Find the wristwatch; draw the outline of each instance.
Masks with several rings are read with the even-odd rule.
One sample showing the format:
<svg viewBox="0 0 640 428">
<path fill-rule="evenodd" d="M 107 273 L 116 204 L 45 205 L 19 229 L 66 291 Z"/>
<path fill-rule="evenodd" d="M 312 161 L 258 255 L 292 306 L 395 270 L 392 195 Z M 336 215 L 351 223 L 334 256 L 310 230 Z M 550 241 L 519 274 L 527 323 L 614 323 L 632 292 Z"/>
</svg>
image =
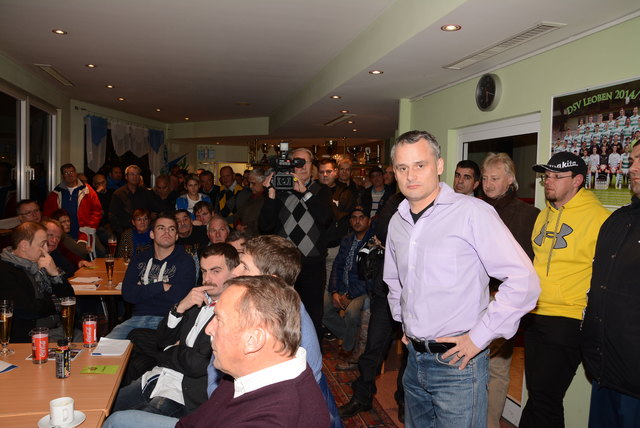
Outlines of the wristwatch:
<svg viewBox="0 0 640 428">
<path fill-rule="evenodd" d="M 177 311 L 177 308 L 178 304 L 176 304 L 171 308 L 170 313 L 171 315 L 177 318 L 181 318 L 184 314 Z"/>
</svg>

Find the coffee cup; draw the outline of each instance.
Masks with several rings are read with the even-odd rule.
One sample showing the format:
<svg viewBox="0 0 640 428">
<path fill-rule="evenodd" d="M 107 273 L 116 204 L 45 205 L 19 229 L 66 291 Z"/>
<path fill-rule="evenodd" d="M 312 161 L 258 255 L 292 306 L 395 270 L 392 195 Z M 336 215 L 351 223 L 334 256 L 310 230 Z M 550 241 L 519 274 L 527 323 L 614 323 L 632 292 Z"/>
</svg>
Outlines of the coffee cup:
<svg viewBox="0 0 640 428">
<path fill-rule="evenodd" d="M 69 425 L 73 422 L 74 418 L 74 399 L 70 397 L 62 397 L 50 401 L 50 424 L 53 426 L 65 426 Z"/>
</svg>

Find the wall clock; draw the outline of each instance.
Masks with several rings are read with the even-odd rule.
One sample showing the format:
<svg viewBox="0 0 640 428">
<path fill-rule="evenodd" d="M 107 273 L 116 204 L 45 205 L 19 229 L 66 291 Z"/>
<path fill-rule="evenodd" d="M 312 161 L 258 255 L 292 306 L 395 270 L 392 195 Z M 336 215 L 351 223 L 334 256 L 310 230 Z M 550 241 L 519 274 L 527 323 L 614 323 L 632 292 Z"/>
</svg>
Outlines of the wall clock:
<svg viewBox="0 0 640 428">
<path fill-rule="evenodd" d="M 485 74 L 480 78 L 476 87 L 475 98 L 478 108 L 483 111 L 490 111 L 495 108 L 499 101 L 501 93 L 501 83 L 499 77 L 493 74 Z"/>
</svg>

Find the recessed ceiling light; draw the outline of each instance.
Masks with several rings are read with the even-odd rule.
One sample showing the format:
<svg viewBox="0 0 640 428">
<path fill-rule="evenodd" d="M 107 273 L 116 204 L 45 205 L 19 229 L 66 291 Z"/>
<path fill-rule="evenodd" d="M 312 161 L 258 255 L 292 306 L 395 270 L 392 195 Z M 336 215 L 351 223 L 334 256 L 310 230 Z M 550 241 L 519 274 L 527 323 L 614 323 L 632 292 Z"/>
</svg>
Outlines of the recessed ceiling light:
<svg viewBox="0 0 640 428">
<path fill-rule="evenodd" d="M 156 112 L 160 112 L 162 110 L 160 108 L 156 108 L 155 110 Z"/>
<path fill-rule="evenodd" d="M 118 97 L 117 100 L 120 101 L 125 101 L 125 98 L 123 97 Z"/>
<path fill-rule="evenodd" d="M 355 122 L 351 120 L 350 120 L 345 123 L 349 124 L 353 124 Z"/>
<path fill-rule="evenodd" d="M 461 25 L 455 24 L 450 24 L 446 25 L 443 25 L 441 28 L 442 31 L 452 32 L 454 31 L 458 31 L 462 28 Z"/>
<path fill-rule="evenodd" d="M 113 85 L 107 84 L 109 85 L 104 86 L 109 89 L 113 89 L 114 87 Z"/>
<path fill-rule="evenodd" d="M 191 119 L 189 117 L 185 117 L 185 118 L 183 119 L 187 121 Z"/>
<path fill-rule="evenodd" d="M 342 98 L 341 96 L 337 95 L 333 95 L 329 97 L 332 99 L 338 99 Z"/>
<path fill-rule="evenodd" d="M 372 70 L 368 72 L 369 74 L 376 75 L 380 75 L 384 73 L 382 70 Z"/>
<path fill-rule="evenodd" d="M 216 142 L 216 145 L 219 145 L 220 143 L 221 142 Z"/>
<path fill-rule="evenodd" d="M 96 65 L 94 64 L 86 64 L 85 66 L 89 68 L 96 68 Z"/>
<path fill-rule="evenodd" d="M 355 128 L 351 130 L 354 132 L 356 132 L 359 131 Z"/>
<path fill-rule="evenodd" d="M 54 29 L 51 31 L 55 34 L 60 35 L 66 35 L 68 34 L 67 31 L 66 31 L 59 29 Z"/>
<path fill-rule="evenodd" d="M 341 110 L 340 113 L 344 114 L 349 113 L 349 110 Z"/>
</svg>

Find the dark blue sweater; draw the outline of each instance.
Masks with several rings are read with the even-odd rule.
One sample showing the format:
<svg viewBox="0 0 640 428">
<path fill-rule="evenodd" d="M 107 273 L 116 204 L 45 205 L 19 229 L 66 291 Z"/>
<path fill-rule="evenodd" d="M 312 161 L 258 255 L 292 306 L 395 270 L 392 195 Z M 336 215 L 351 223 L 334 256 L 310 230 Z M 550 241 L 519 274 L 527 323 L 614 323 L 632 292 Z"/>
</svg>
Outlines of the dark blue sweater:
<svg viewBox="0 0 640 428">
<path fill-rule="evenodd" d="M 126 272 L 122 287 L 123 300 L 134 304 L 133 315 L 138 316 L 146 315 L 165 316 L 174 304 L 178 303 L 196 284 L 195 266 L 193 258 L 185 252 L 182 246 L 176 246 L 173 252 L 162 261 L 155 258 L 153 248 L 134 256 L 130 263 Z M 151 260 L 151 266 L 146 282 L 144 277 L 148 266 L 149 260 Z M 171 288 L 165 293 L 163 283 L 171 284 Z M 162 266 L 166 263 L 163 276 L 159 277 Z"/>
</svg>

